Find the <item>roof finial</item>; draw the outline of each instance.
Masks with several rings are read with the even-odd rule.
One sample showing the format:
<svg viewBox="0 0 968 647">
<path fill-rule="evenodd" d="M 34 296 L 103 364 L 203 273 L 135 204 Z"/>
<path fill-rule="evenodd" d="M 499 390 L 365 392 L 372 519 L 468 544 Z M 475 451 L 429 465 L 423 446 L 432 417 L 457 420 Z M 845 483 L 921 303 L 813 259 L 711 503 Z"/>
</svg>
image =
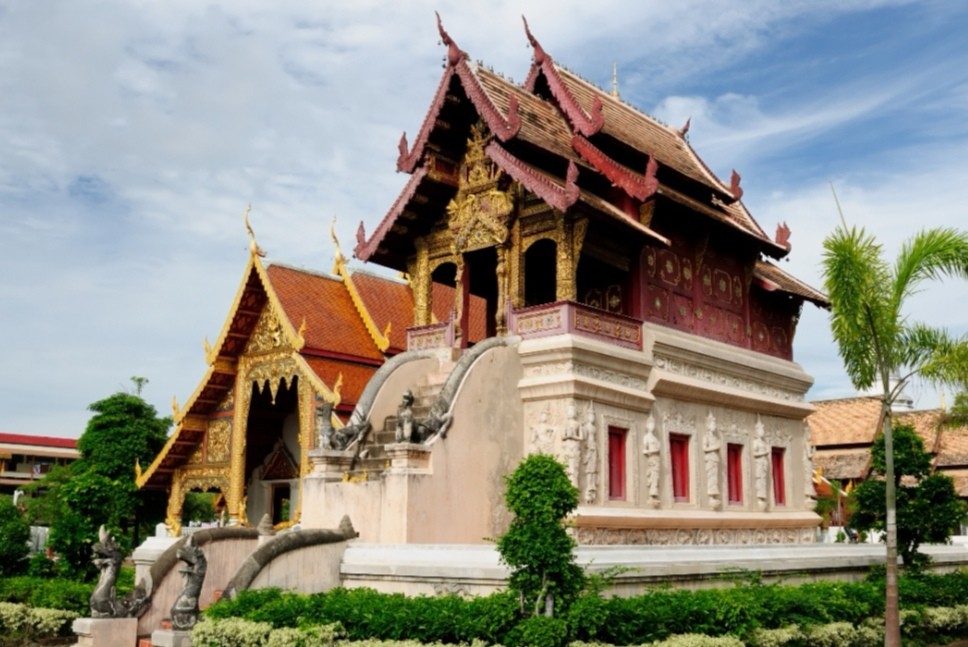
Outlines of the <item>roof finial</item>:
<svg viewBox="0 0 968 647">
<path fill-rule="evenodd" d="M 617 67 L 617 63 L 613 62 L 612 88 L 612 92 L 611 93 L 614 98 L 620 98 L 618 87 Z"/>
<path fill-rule="evenodd" d="M 453 67 L 457 65 L 460 60 L 468 55 L 460 49 L 446 31 L 443 26 L 439 12 L 435 12 L 439 33 L 441 38 L 441 42 L 448 47 L 447 61 L 449 66 Z"/>
<path fill-rule="evenodd" d="M 534 50 L 534 62 L 540 66 L 547 58 L 547 54 L 530 31 L 528 23 L 525 17 L 522 15 L 526 35 L 530 43 Z"/>
<path fill-rule="evenodd" d="M 334 214 L 330 228 L 330 234 L 334 244 L 335 252 L 333 273 L 338 275 L 338 268 L 346 263 L 346 260 L 342 253 L 339 242 L 336 235 L 335 230 L 336 217 Z"/>
<path fill-rule="evenodd" d="M 685 123 L 682 128 L 677 131 L 679 136 L 684 139 L 689 130 L 691 123 L 691 117 L 688 117 Z"/>
<path fill-rule="evenodd" d="M 250 238 L 250 253 L 255 256 L 265 257 L 266 255 L 265 251 L 258 246 L 253 229 L 249 223 L 248 216 L 251 210 L 251 203 L 246 208 L 244 214 L 244 223 Z"/>
</svg>

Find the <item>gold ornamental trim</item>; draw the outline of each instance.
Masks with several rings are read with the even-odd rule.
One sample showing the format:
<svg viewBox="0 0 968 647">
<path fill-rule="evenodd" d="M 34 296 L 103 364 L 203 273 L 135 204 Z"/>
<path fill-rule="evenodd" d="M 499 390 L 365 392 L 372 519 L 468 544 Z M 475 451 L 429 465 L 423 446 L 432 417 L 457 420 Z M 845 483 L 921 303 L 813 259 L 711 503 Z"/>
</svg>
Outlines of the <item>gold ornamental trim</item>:
<svg viewBox="0 0 968 647">
<path fill-rule="evenodd" d="M 341 278 L 353 304 L 373 342 L 381 353 L 386 351 L 390 345 L 389 335 L 392 323 L 388 321 L 383 331 L 380 331 L 372 315 L 367 307 L 354 283 L 346 265 L 346 260 L 342 253 L 335 231 L 335 218 L 330 226 L 330 233 L 334 244 L 335 254 L 333 273 Z"/>
</svg>

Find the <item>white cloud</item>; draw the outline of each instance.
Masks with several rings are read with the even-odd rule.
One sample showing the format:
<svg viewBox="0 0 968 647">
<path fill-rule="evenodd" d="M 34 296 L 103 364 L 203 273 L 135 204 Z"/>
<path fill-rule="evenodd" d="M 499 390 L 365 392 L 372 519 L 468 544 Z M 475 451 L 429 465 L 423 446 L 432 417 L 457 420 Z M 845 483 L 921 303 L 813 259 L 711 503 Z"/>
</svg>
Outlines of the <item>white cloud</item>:
<svg viewBox="0 0 968 647">
<path fill-rule="evenodd" d="M 617 61 L 623 96 L 676 125 L 693 116 L 692 143 L 721 175 L 735 166 L 744 173 L 745 199 L 766 230 L 785 219 L 794 231 L 791 270 L 816 284 L 820 241 L 835 221 L 821 159 L 776 160 L 822 134 L 918 104 L 920 138 L 883 153 L 892 168 L 857 167 L 838 159 L 836 182 L 847 212 L 892 242 L 930 220 L 925 211 L 965 220 L 957 190 L 964 173 L 965 124 L 950 115 L 968 84 L 952 66 L 922 67 L 917 75 L 880 70 L 867 85 L 844 87 L 834 75 L 821 86 L 716 90 L 701 89 L 756 55 L 783 59 L 783 42 L 809 31 L 834 27 L 840 18 L 900 3 L 825 1 L 720 3 L 709 0 L 682 2 L 493 2 L 286 2 L 271 6 L 253 1 L 207 4 L 178 0 L 169 2 L 13 3 L 0 13 L 0 233 L 7 252 L 0 266 L 0 309 L 5 338 L 15 340 L 0 373 L 0 430 L 77 436 L 83 429 L 87 404 L 126 386 L 131 374 L 150 378 L 145 394 L 164 414 L 172 393 L 184 402 L 202 374 L 201 337 L 217 335 L 237 286 L 248 249 L 241 213 L 252 202 L 251 223 L 270 258 L 329 271 L 332 257 L 327 227 L 335 214 L 344 252 L 352 248 L 360 219 L 373 231 L 406 179 L 394 172 L 397 140 L 404 129 L 413 140 L 439 79 L 444 50 L 439 44 L 433 9 L 462 49 L 520 81 L 531 62 L 520 14 L 556 60 L 605 86 Z M 837 380 L 827 343 L 817 342 L 826 359 L 803 364 L 827 385 Z M 933 13 L 957 11 L 933 4 Z"/>
</svg>

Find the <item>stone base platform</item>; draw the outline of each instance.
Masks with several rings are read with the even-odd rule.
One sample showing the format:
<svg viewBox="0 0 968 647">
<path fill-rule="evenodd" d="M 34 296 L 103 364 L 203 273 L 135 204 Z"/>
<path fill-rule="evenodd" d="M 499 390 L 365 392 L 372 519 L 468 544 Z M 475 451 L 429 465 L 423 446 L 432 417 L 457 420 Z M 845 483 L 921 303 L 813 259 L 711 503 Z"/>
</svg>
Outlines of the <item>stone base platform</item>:
<svg viewBox="0 0 968 647">
<path fill-rule="evenodd" d="M 74 647 L 134 646 L 137 641 L 137 618 L 79 618 L 74 621 L 72 628 L 78 639 Z"/>
<path fill-rule="evenodd" d="M 766 582 L 780 580 L 791 583 L 827 579 L 858 580 L 864 577 L 871 566 L 884 563 L 886 555 L 884 544 L 829 544 L 815 543 L 798 545 L 580 546 L 576 549 L 577 561 L 591 572 L 600 572 L 613 567 L 626 569 L 614 579 L 610 592 L 616 595 L 630 596 L 640 594 L 646 587 L 664 584 L 692 588 L 727 585 L 752 573 Z M 400 592 L 410 595 L 452 593 L 485 595 L 505 587 L 508 573 L 493 545 L 411 545 L 358 543 L 352 542 L 344 553 L 341 569 L 342 583 L 347 588 L 367 587 L 386 592 Z M 932 571 L 941 572 L 968 567 L 968 545 L 926 545 L 921 549 L 932 558 Z"/>
</svg>

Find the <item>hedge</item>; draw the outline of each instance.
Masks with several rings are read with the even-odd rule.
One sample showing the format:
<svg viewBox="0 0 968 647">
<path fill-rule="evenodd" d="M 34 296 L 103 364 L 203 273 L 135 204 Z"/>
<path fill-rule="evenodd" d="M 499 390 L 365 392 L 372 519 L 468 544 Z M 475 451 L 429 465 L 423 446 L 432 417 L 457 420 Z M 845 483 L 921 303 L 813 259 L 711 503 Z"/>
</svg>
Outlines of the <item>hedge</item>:
<svg viewBox="0 0 968 647">
<path fill-rule="evenodd" d="M 294 628 L 340 623 L 349 640 L 412 641 L 449 644 L 466 643 L 563 645 L 570 641 L 596 642 L 616 645 L 647 644 L 683 635 L 730 636 L 746 639 L 761 635 L 768 645 L 793 626 L 802 636 L 783 645 L 834 643 L 848 626 L 860 645 L 873 636 L 869 619 L 883 616 L 884 581 L 873 579 L 863 582 L 817 582 L 795 586 L 779 584 L 742 584 L 729 587 L 697 590 L 658 588 L 631 598 L 603 598 L 592 592 L 581 596 L 568 610 L 553 619 L 521 619 L 518 599 L 506 592 L 476 598 L 415 596 L 379 593 L 369 589 L 334 589 L 322 594 L 300 595 L 269 589 L 241 592 L 235 599 L 221 601 L 204 612 L 210 620 L 238 617 L 278 628 Z M 901 603 L 910 621 L 905 635 L 914 640 L 968 637 L 968 609 L 962 623 L 958 604 L 968 599 L 968 571 L 939 575 L 927 574 L 903 577 L 900 588 Z M 815 635 L 818 627 L 828 628 Z"/>
</svg>

